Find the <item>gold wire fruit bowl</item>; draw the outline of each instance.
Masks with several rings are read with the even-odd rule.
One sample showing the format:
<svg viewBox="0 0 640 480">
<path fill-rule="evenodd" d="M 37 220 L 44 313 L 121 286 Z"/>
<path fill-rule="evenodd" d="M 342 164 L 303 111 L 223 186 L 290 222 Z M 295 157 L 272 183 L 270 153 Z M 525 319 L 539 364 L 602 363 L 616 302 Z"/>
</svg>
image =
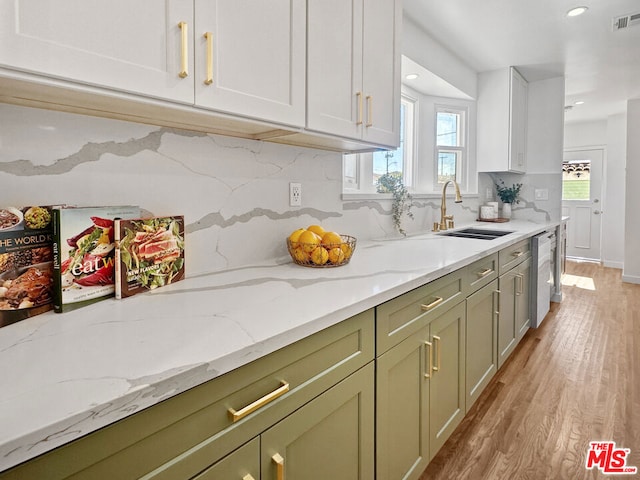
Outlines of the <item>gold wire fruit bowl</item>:
<svg viewBox="0 0 640 480">
<path fill-rule="evenodd" d="M 307 267 L 320 268 L 336 267 L 344 265 L 348 263 L 353 255 L 356 245 L 356 238 L 348 235 L 340 235 L 342 242 L 329 244 L 293 242 L 288 238 L 286 240 L 288 251 L 295 264 Z"/>
</svg>

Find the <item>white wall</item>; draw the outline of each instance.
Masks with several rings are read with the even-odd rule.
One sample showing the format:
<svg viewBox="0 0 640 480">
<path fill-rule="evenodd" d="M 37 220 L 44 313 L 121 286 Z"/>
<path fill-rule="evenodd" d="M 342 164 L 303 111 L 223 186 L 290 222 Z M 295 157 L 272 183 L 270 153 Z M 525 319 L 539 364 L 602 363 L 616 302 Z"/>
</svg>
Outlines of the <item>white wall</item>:
<svg viewBox="0 0 640 480">
<path fill-rule="evenodd" d="M 550 79 L 542 80 L 529 83 L 528 99 L 527 160 L 527 174 L 536 174 L 561 173 L 563 152 L 564 99 L 565 93 L 565 77 L 556 77 Z"/>
<path fill-rule="evenodd" d="M 403 19 L 403 34 L 402 53 L 463 92 L 473 98 L 477 98 L 477 73 L 454 54 L 419 27 L 409 18 L 405 15 Z"/>
<path fill-rule="evenodd" d="M 606 145 L 607 139 L 607 119 L 602 120 L 585 122 L 573 122 L 564 125 L 564 149 L 590 146 L 602 146 Z"/>
<path fill-rule="evenodd" d="M 625 246 L 623 280 L 634 283 L 640 283 L 640 190 L 638 186 L 640 182 L 640 134 L 640 99 L 627 101 L 627 148 L 625 208 Z"/>
</svg>

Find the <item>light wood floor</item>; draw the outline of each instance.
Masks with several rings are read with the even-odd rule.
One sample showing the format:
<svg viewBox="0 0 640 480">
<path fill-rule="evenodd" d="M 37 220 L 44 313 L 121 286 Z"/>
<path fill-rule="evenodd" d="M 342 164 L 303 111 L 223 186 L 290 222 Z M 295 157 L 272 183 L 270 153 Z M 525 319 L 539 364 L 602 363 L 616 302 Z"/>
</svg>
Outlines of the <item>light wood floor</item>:
<svg viewBox="0 0 640 480">
<path fill-rule="evenodd" d="M 585 466 L 589 441 L 615 441 L 617 446 L 632 449 L 626 465 L 640 467 L 640 332 L 640 286 L 621 282 L 621 270 L 602 267 L 592 263 L 567 262 L 567 275 L 563 283 L 563 303 L 555 304 L 539 329 L 530 329 L 512 356 L 498 373 L 456 431 L 429 465 L 420 480 L 548 480 L 612 479 L 640 478 L 640 475 L 603 475 L 596 469 L 587 472 Z"/>
</svg>

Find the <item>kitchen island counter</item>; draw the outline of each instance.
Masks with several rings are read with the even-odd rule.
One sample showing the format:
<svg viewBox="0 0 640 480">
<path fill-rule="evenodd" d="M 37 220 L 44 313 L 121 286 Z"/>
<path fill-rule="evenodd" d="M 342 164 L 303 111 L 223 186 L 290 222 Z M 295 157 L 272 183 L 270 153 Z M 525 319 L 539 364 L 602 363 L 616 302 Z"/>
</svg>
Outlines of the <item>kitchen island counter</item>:
<svg viewBox="0 0 640 480">
<path fill-rule="evenodd" d="M 559 222 L 541 224 L 515 220 L 501 224 L 475 223 L 474 227 L 515 231 L 500 238 L 485 240 L 449 237 L 428 233 L 404 238 L 359 242 L 351 262 L 338 268 L 303 268 L 282 257 L 277 261 L 190 277 L 171 286 L 123 300 L 110 299 L 64 314 L 46 313 L 0 329 L 0 446 L 0 471 L 4 470 L 221 375 L 442 276 L 521 240 L 556 226 Z"/>
</svg>

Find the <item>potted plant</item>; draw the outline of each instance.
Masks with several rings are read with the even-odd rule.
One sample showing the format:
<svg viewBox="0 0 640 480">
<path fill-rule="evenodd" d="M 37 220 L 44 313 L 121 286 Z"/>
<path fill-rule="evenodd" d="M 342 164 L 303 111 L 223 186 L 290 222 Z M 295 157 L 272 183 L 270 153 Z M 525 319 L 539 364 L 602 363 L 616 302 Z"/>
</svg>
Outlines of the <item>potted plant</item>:
<svg viewBox="0 0 640 480">
<path fill-rule="evenodd" d="M 404 214 L 413 219 L 413 214 L 411 211 L 413 204 L 413 198 L 404 185 L 402 181 L 402 177 L 400 172 L 388 172 L 379 177 L 377 181 L 377 193 L 391 193 L 393 198 L 392 209 L 392 214 L 396 230 L 406 237 L 406 233 L 402 227 L 402 216 Z"/>
<path fill-rule="evenodd" d="M 507 187 L 502 179 L 500 179 L 500 183 L 495 183 L 497 194 L 500 199 L 503 203 L 503 218 L 511 218 L 511 209 L 513 203 L 518 204 L 520 191 L 522 187 L 522 183 L 518 183 L 514 184 L 510 187 Z"/>
</svg>

